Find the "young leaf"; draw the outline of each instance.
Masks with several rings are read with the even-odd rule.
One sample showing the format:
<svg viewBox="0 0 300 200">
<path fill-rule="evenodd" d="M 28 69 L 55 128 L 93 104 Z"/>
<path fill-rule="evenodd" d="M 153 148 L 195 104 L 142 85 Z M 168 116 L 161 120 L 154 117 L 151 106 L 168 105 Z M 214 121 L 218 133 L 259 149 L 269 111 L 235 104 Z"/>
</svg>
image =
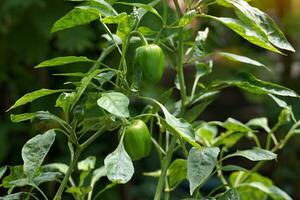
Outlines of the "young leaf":
<svg viewBox="0 0 300 200">
<path fill-rule="evenodd" d="M 140 3 L 136 3 L 122 2 L 116 2 L 116 4 L 120 4 L 127 5 L 140 8 L 146 10 L 146 11 L 151 13 L 155 15 L 163 21 L 164 21 L 162 17 L 160 15 L 155 8 L 149 5 Z"/>
<path fill-rule="evenodd" d="M 220 149 L 216 147 L 205 147 L 201 149 L 200 150 L 193 147 L 190 151 L 187 160 L 187 175 L 190 185 L 190 194 L 192 195 L 196 188 L 200 186 L 209 176 L 212 172 L 216 164 L 218 155 L 220 151 Z"/>
<path fill-rule="evenodd" d="M 68 56 L 64 57 L 59 57 L 48 60 L 41 63 L 34 68 L 39 68 L 50 67 L 64 65 L 73 63 L 82 62 L 96 62 L 92 60 L 91 60 L 86 57 L 82 56 Z"/>
<path fill-rule="evenodd" d="M 54 130 L 50 130 L 41 135 L 40 134 L 38 135 L 26 142 L 22 149 L 22 158 L 24 162 L 24 172 L 30 177 L 28 178 L 32 178 L 43 162 L 44 159 L 53 143 L 55 139 L 55 134 Z"/>
<path fill-rule="evenodd" d="M 90 156 L 85 159 L 79 162 L 78 163 L 78 169 L 83 171 L 87 171 L 91 170 L 95 168 L 96 161 L 96 157 L 94 156 Z"/>
<path fill-rule="evenodd" d="M 116 150 L 108 155 L 104 160 L 105 169 L 109 180 L 114 183 L 123 184 L 127 183 L 130 180 L 134 173 L 134 169 L 133 164 L 123 145 L 123 140 L 121 140 Z"/>
<path fill-rule="evenodd" d="M 7 111 L 9 111 L 20 106 L 24 105 L 33 101 L 39 98 L 49 95 L 65 91 L 63 90 L 55 90 L 45 89 L 42 89 L 29 93 L 26 94 L 16 101 L 14 105 L 10 107 Z"/>
<path fill-rule="evenodd" d="M 186 179 L 187 175 L 187 161 L 183 159 L 177 159 L 173 161 L 169 167 L 169 173 L 170 183 L 169 181 L 170 187 L 173 187 L 178 184 L 182 181 Z"/>
<path fill-rule="evenodd" d="M 218 200 L 240 200 L 241 198 L 237 189 L 233 188 L 235 189 L 230 189 L 223 194 L 222 196 L 217 199 Z"/>
<path fill-rule="evenodd" d="M 63 92 L 63 94 L 62 92 L 58 98 L 57 98 L 56 102 L 55 107 L 59 107 L 63 109 L 64 113 L 68 113 L 73 102 L 76 96 L 76 93 L 74 92 L 69 93 Z"/>
<path fill-rule="evenodd" d="M 245 185 L 248 186 L 255 188 L 262 191 L 268 195 L 273 199 L 278 200 L 292 200 L 292 198 L 285 192 L 279 188 L 273 185 L 271 186 L 267 186 L 261 182 L 253 182 L 249 183 L 243 184 L 241 186 Z"/>
<path fill-rule="evenodd" d="M 129 111 L 128 109 L 129 101 L 128 97 L 123 94 L 119 92 L 110 92 L 108 93 L 103 93 L 101 98 L 97 100 L 97 104 L 102 108 L 114 115 L 125 118 L 129 117 Z"/>
<path fill-rule="evenodd" d="M 178 25 L 182 27 L 183 27 L 191 23 L 193 19 L 198 15 L 195 14 L 197 14 L 195 10 L 191 10 L 189 11 L 183 15 L 180 19 Z"/>
<path fill-rule="evenodd" d="M 253 148 L 255 149 L 248 150 L 244 150 L 238 151 L 232 154 L 228 155 L 228 157 L 239 156 L 241 156 L 246 158 L 252 161 L 260 161 L 273 160 L 277 158 L 277 155 L 274 153 L 270 151 L 258 148 Z"/>
</svg>

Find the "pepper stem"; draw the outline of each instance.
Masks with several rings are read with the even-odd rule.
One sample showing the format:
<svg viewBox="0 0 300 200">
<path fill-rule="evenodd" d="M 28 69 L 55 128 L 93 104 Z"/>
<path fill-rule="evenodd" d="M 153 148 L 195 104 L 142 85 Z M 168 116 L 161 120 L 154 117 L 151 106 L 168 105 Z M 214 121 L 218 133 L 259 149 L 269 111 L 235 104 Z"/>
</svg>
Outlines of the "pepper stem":
<svg viewBox="0 0 300 200">
<path fill-rule="evenodd" d="M 146 39 L 143 34 L 137 31 L 133 31 L 129 34 L 128 39 L 128 44 L 130 41 L 131 37 L 135 35 L 138 36 L 141 40 L 143 46 L 148 45 L 148 43 Z"/>
</svg>

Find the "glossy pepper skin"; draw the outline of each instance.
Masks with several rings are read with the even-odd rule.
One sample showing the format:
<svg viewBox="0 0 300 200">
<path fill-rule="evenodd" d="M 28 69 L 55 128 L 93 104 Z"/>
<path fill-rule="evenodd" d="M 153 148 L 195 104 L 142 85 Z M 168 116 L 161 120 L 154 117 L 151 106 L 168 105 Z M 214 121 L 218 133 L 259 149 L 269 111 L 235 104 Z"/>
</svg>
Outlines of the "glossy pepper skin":
<svg viewBox="0 0 300 200">
<path fill-rule="evenodd" d="M 123 143 L 126 151 L 128 153 L 132 160 L 138 160 L 149 155 L 149 154 L 151 150 L 151 136 L 148 129 L 147 125 L 141 120 L 133 120 L 128 127 L 126 127 Z"/>
<path fill-rule="evenodd" d="M 145 45 L 137 48 L 136 50 L 135 59 L 136 65 L 140 70 L 141 68 L 142 76 L 142 80 L 149 83 L 154 84 L 160 81 L 163 75 L 165 68 L 165 57 L 163 51 L 159 46 L 154 44 L 149 44 L 151 45 Z"/>
</svg>

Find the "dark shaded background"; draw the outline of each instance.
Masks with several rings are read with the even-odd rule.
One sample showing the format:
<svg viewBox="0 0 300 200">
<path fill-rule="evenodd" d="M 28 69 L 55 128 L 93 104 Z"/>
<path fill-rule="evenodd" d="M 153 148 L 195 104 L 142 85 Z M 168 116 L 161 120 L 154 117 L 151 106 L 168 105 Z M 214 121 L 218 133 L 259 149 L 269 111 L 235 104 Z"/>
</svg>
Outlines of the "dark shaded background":
<svg viewBox="0 0 300 200">
<path fill-rule="evenodd" d="M 14 165 L 21 164 L 21 148 L 27 140 L 44 129 L 46 125 L 42 123 L 34 124 L 25 123 L 19 124 L 10 123 L 9 114 L 5 112 L 19 97 L 28 92 L 43 88 L 59 88 L 66 79 L 50 76 L 54 72 L 59 72 L 59 69 L 43 70 L 34 70 L 33 66 L 48 58 L 69 55 L 84 55 L 90 58 L 96 58 L 100 51 L 103 44 L 102 28 L 99 24 L 95 23 L 50 35 L 50 30 L 53 23 L 73 7 L 72 3 L 59 0 L 1 0 L 0 5 L 0 165 Z M 248 66 L 242 69 L 252 72 L 264 80 L 277 82 L 288 87 L 300 93 L 300 53 L 291 54 L 287 56 L 283 56 L 267 52 L 250 44 L 220 24 L 203 21 L 199 21 L 198 26 L 202 28 L 206 25 L 210 25 L 210 33 L 208 47 L 225 50 L 255 58 L 272 68 L 273 72 L 268 72 Z M 226 89 L 200 118 L 206 120 L 223 120 L 232 117 L 244 122 L 253 117 L 267 116 L 270 120 L 270 125 L 274 124 L 280 111 L 272 101 L 266 97 L 246 94 L 236 89 Z M 272 162 L 264 167 L 260 172 L 273 179 L 274 183 L 289 193 L 295 199 L 300 199 L 300 136 L 291 141 L 287 147 L 281 151 L 277 162 Z M 253 0 L 254 4 L 271 15 L 277 22 L 297 50 L 300 46 L 300 0 L 273 0 L 265 1 Z M 155 189 L 155 179 L 141 177 L 141 169 L 148 171 L 158 169 L 153 163 L 158 163 L 154 155 L 149 158 L 135 164 L 138 171 L 135 176 L 133 182 L 125 186 L 119 187 L 102 199 L 150 199 Z M 116 145 L 109 135 L 96 142 L 85 154 L 97 156 L 98 161 L 97 165 L 101 165 L 104 157 Z M 241 66 L 238 64 L 219 59 L 215 65 L 213 75 L 207 79 L 231 77 Z M 68 154 L 65 145 L 65 139 L 58 137 L 55 144 L 45 162 L 68 162 Z M 53 109 L 56 95 L 43 99 L 16 110 L 16 113 Z M 300 100 L 286 99 L 293 107 L 297 118 L 300 119 Z M 226 11 L 215 8 L 209 12 L 222 16 L 231 14 Z M 166 76 L 162 87 L 172 84 L 172 75 L 171 71 Z M 58 185 L 52 184 L 47 186 L 48 193 L 53 193 Z M 178 190 L 176 194 L 180 195 L 182 191 L 187 191 L 187 184 L 183 184 Z M 151 17 L 146 17 L 143 23 L 148 24 L 153 24 Z M 187 77 L 191 77 L 193 73 L 188 67 L 185 73 Z M 212 179 L 207 187 L 213 187 L 215 183 Z M 248 145 L 246 141 L 242 141 L 240 145 Z M 113 62 L 111 58 L 108 58 L 109 62 Z M 282 128 L 282 134 L 286 131 Z"/>
</svg>

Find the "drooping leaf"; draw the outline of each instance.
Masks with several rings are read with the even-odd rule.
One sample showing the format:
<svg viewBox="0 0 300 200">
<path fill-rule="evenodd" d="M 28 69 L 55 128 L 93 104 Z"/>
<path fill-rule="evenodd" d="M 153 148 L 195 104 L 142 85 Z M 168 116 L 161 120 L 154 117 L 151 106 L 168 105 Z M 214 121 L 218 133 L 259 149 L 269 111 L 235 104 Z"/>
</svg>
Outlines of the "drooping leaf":
<svg viewBox="0 0 300 200">
<path fill-rule="evenodd" d="M 190 194 L 192 195 L 196 188 L 200 186 L 209 176 L 212 172 L 216 164 L 218 155 L 220 151 L 220 149 L 216 147 L 205 147 L 201 149 L 200 150 L 193 147 L 190 151 L 187 160 L 187 175 L 190 185 Z"/>
<path fill-rule="evenodd" d="M 102 108 L 114 115 L 119 117 L 123 117 L 125 118 L 129 117 L 129 109 L 128 111 L 129 100 L 127 96 L 119 92 L 110 92 L 106 93 L 103 93 L 101 98 L 97 100 L 97 104 Z"/>
<path fill-rule="evenodd" d="M 59 57 L 48 60 L 41 63 L 34 68 L 39 68 L 50 67 L 64 65 L 73 63 L 82 62 L 94 62 L 94 61 L 87 58 L 88 57 L 80 56 L 68 56 L 64 57 Z"/>
<path fill-rule="evenodd" d="M 45 89 L 42 89 L 29 93 L 26 94 L 16 101 L 14 105 L 10 107 L 7 111 L 9 111 L 20 106 L 24 105 L 33 101 L 39 98 L 49 95 L 65 91 L 63 90 L 55 90 Z"/>
<path fill-rule="evenodd" d="M 166 128 L 170 130 L 170 132 L 174 133 L 184 140 L 188 142 L 192 145 L 198 147 L 200 145 L 195 142 L 195 133 L 191 125 L 183 119 L 179 119 L 175 117 L 171 114 L 169 112 L 162 104 L 157 101 L 153 99 L 150 99 L 154 102 L 160 107 L 163 112 L 165 116 L 166 124 L 167 122 L 167 126 Z"/>
<path fill-rule="evenodd" d="M 243 150 L 235 152 L 235 153 L 229 155 L 229 157 L 238 156 L 244 157 L 252 161 L 260 161 L 273 160 L 277 158 L 277 155 L 274 153 L 270 151 L 258 148 L 254 148 L 254 149 L 247 150 Z"/>
<path fill-rule="evenodd" d="M 134 170 L 133 164 L 123 145 L 123 141 L 121 140 L 116 150 L 108 155 L 104 160 L 104 163 L 107 176 L 110 181 L 114 183 L 123 184 L 127 183 L 131 178 L 133 176 Z"/>
<path fill-rule="evenodd" d="M 254 44 L 261 47 L 274 52 L 280 53 L 280 51 L 275 48 L 267 39 L 256 32 L 248 25 L 237 19 L 221 17 L 217 17 L 208 15 L 205 15 L 205 17 L 208 17 L 222 23 L 223 24 L 241 36 L 245 39 Z"/>
<path fill-rule="evenodd" d="M 169 173 L 170 183 L 169 181 L 170 187 L 173 187 L 178 184 L 182 181 L 186 179 L 187 177 L 187 161 L 183 159 L 177 159 L 173 161 L 169 167 Z"/>
<path fill-rule="evenodd" d="M 270 94 L 282 96 L 296 97 L 300 97 L 297 93 L 290 89 L 280 85 L 260 80 L 252 75 L 247 73 L 242 73 L 236 80 L 230 81 L 222 82 L 222 84 L 229 85 L 233 85 L 252 93 L 261 94 Z"/>
<path fill-rule="evenodd" d="M 264 117 L 260 118 L 257 118 L 251 119 L 249 122 L 248 121 L 246 125 L 251 127 L 258 128 L 256 127 L 264 129 L 267 133 L 271 131 L 268 125 L 268 119 Z"/>
<path fill-rule="evenodd" d="M 292 51 L 294 52 L 295 50 L 287 40 L 284 35 L 277 26 L 274 22 L 268 15 L 257 8 L 251 7 L 247 1 L 241 0 L 238 1 L 234 0 L 218 0 L 217 2 L 222 5 L 228 7 L 232 7 L 234 8 L 236 13 L 240 20 L 249 25 L 255 31 L 259 34 L 266 38 L 270 43 L 279 48 L 287 50 Z"/>
<path fill-rule="evenodd" d="M 216 200 L 239 200 L 241 199 L 239 193 L 237 189 L 233 188 L 234 189 L 230 189 L 224 193 L 221 197 L 220 197 Z"/>
<path fill-rule="evenodd" d="M 38 135 L 26 142 L 22 149 L 22 158 L 24 163 L 23 168 L 24 166 L 24 171 L 30 178 L 34 176 L 36 172 L 42 164 L 47 154 L 55 139 L 55 134 L 54 130 L 50 130 L 41 135 Z"/>
<path fill-rule="evenodd" d="M 105 166 L 101 166 L 103 167 L 98 168 L 93 171 L 91 180 L 90 184 L 91 190 L 88 195 L 88 199 L 91 199 L 94 186 L 95 186 L 96 182 L 100 180 L 100 178 L 105 177 L 106 175 L 106 171 Z"/>
<path fill-rule="evenodd" d="M 37 176 L 33 178 L 33 183 L 34 181 L 35 185 L 39 185 L 46 182 L 50 182 L 59 180 L 59 178 L 63 177 L 61 176 L 62 174 L 58 172 L 43 172 Z"/>
<path fill-rule="evenodd" d="M 247 57 L 235 54 L 224 52 L 217 52 L 216 54 L 220 56 L 224 57 L 230 60 L 235 62 L 239 62 L 252 65 L 265 68 L 266 69 L 270 71 L 270 69 L 268 67 L 261 63 L 257 61 Z"/>
</svg>

